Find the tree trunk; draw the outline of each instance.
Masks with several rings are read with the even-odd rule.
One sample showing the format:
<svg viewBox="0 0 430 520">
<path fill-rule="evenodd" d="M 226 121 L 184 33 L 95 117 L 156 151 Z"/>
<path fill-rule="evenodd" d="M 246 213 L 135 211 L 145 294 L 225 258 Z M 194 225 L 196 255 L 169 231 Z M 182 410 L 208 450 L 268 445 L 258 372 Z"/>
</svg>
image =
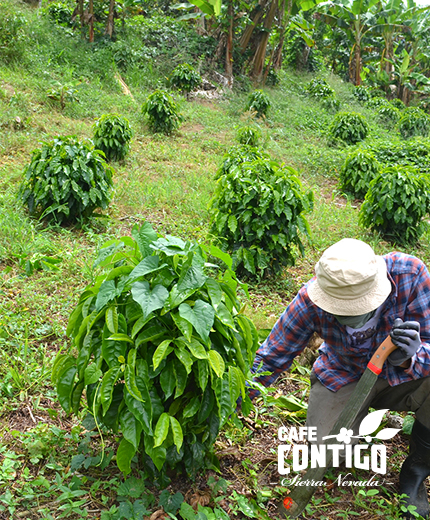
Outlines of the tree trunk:
<svg viewBox="0 0 430 520">
<path fill-rule="evenodd" d="M 110 0 L 108 17 L 106 26 L 105 33 L 106 34 L 112 39 L 112 38 L 114 31 L 114 16 L 115 4 L 115 0 Z"/>
<path fill-rule="evenodd" d="M 280 14 L 280 18 L 282 21 L 281 25 L 280 38 L 275 50 L 273 60 L 273 68 L 276 70 L 280 70 L 282 65 L 282 54 L 285 36 L 287 29 L 288 22 L 290 17 L 292 5 L 292 0 L 288 0 L 288 10 L 286 15 L 285 12 L 285 8 L 286 0 L 283 0 L 281 7 Z"/>
<path fill-rule="evenodd" d="M 89 41 L 91 44 L 94 40 L 94 11 L 93 0 L 89 0 Z"/>
<path fill-rule="evenodd" d="M 257 25 L 259 24 L 264 13 L 264 5 L 266 4 L 266 0 L 260 0 L 258 5 L 254 12 L 251 16 L 253 16 L 252 23 L 246 27 L 239 42 L 239 47 L 242 55 L 246 50 L 254 30 Z"/>
<path fill-rule="evenodd" d="M 83 5 L 84 0 L 77 0 L 77 7 L 80 23 L 81 31 L 83 30 L 85 22 L 84 15 L 84 3 Z"/>
<path fill-rule="evenodd" d="M 278 4 L 278 0 L 272 0 L 270 6 L 269 11 L 264 19 L 263 28 L 264 26 L 264 32 L 262 32 L 260 41 L 257 47 L 253 60 L 253 68 L 251 76 L 252 76 L 254 80 L 258 82 L 261 78 L 262 73 L 264 65 L 266 54 L 267 45 L 275 16 Z"/>
<path fill-rule="evenodd" d="M 227 35 L 226 56 L 226 64 L 225 66 L 228 83 L 229 88 L 232 88 L 233 82 L 233 20 L 233 0 L 230 0 L 228 6 L 228 12 L 229 26 Z"/>
</svg>

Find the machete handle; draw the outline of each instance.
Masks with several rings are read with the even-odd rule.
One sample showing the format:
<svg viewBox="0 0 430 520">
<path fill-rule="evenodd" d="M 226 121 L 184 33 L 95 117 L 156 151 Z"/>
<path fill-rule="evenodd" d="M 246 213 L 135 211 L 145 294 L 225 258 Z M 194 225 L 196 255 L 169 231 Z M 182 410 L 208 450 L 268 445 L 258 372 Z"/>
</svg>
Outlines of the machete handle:
<svg viewBox="0 0 430 520">
<path fill-rule="evenodd" d="M 379 375 L 388 356 L 397 348 L 392 341 L 390 336 L 388 335 L 386 339 L 382 342 L 370 360 L 367 366 L 374 374 Z"/>
</svg>

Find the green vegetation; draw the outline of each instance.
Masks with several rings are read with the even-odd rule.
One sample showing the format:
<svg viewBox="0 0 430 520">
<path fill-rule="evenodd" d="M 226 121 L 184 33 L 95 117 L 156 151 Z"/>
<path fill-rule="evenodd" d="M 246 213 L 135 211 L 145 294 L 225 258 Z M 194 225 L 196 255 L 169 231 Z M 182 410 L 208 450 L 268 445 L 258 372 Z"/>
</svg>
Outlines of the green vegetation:
<svg viewBox="0 0 430 520">
<path fill-rule="evenodd" d="M 369 187 L 370 182 L 376 177 L 380 170 L 381 166 L 372 153 L 361 149 L 358 149 L 348 155 L 342 168 L 340 175 L 340 183 L 342 190 L 360 199 L 364 199 Z"/>
<path fill-rule="evenodd" d="M 255 113 L 256 117 L 260 118 L 267 115 L 267 113 L 271 105 L 268 95 L 262 90 L 258 89 L 253 92 L 249 97 L 245 109 Z"/>
<path fill-rule="evenodd" d="M 39 218 L 46 218 L 58 223 L 73 223 L 80 219 L 88 219 L 97 208 L 106 209 L 111 199 L 112 182 L 113 170 L 107 165 L 102 156 L 90 143 L 78 140 L 74 137 L 63 137 L 47 143 L 43 143 L 42 148 L 34 151 L 30 163 L 24 170 L 24 179 L 21 185 L 19 196 L 23 203 L 27 205 L 31 215 L 35 215 Z"/>
<path fill-rule="evenodd" d="M 405 139 L 416 136 L 420 136 L 427 137 L 430 131 L 430 116 L 422 110 L 418 108 L 405 108 L 399 121 L 398 125 L 401 136 Z"/>
<path fill-rule="evenodd" d="M 385 236 L 399 242 L 409 242 L 416 241 L 423 234 L 425 227 L 423 218 L 430 210 L 430 182 L 428 176 L 420 175 L 418 171 L 408 166 L 397 166 L 382 169 L 379 175 L 370 182 L 369 189 L 360 212 L 359 220 L 362 225 L 381 232 Z"/>
<path fill-rule="evenodd" d="M 247 145 L 252 147 L 256 147 L 259 145 L 259 141 L 261 137 L 261 132 L 257 128 L 250 126 L 245 126 L 238 129 L 237 134 L 237 140 L 240 144 Z"/>
<path fill-rule="evenodd" d="M 216 190 L 211 204 L 212 218 L 212 231 L 220 240 L 223 248 L 233 252 L 234 268 L 243 273 L 260 276 L 278 273 L 283 266 L 295 264 L 294 246 L 298 247 L 303 255 L 304 250 L 299 231 L 308 237 L 310 229 L 305 216 L 313 207 L 313 192 L 304 193 L 296 172 L 292 167 L 282 166 L 264 156 L 249 162 L 244 161 L 231 167 L 228 172 L 224 172 L 224 166 L 219 174 Z"/>
<path fill-rule="evenodd" d="M 179 65 L 174 69 L 169 77 L 169 84 L 170 86 L 186 93 L 187 94 L 202 84 L 202 79 L 200 75 L 191 65 L 185 63 Z"/>
<path fill-rule="evenodd" d="M 70 15 L 82 1 L 43 2 L 0 1 L 0 516 L 5 519 L 94 520 L 161 518 L 166 514 L 179 520 L 225 520 L 276 517 L 274 507 L 288 492 L 276 474 L 276 428 L 305 423 L 310 366 L 304 357 L 285 373 L 273 389 L 264 389 L 247 417 L 230 412 L 238 394 L 231 365 L 244 375 L 238 364 L 239 348 L 247 366 L 250 360 L 243 348 L 244 324 L 253 322 L 260 342 L 301 286 L 313 275 L 315 263 L 327 246 L 347 236 L 368 241 L 379 255 L 395 249 L 418 256 L 430 265 L 428 212 L 416 223 L 416 234 L 405 236 L 382 235 L 383 229 L 359 226 L 361 202 L 344 196 L 341 180 L 346 159 L 358 150 L 349 146 L 327 146 L 334 109 L 360 113 L 369 122 L 368 136 L 357 145 L 384 167 L 395 167 L 397 201 L 403 201 L 398 179 L 412 176 L 413 193 L 405 201 L 414 216 L 421 179 L 430 173 L 430 147 L 428 137 L 401 139 L 398 129 L 353 94 L 360 89 L 403 110 L 405 107 L 428 107 L 429 13 L 402 3 L 359 4 L 360 13 L 353 13 L 348 2 L 323 3 L 294 15 L 273 0 L 223 3 L 218 14 L 218 1 L 200 3 L 208 11 L 203 18 L 191 5 L 173 9 L 170 0 L 93 2 L 94 18 L 87 11 L 85 2 L 82 20 L 78 9 L 72 20 Z M 103 158 L 87 141 L 92 138 L 94 120 L 115 113 L 129 121 L 133 136 L 128 153 L 116 164 L 102 219 L 78 217 L 74 224 L 62 207 L 38 221 L 17 196 L 34 150 L 74 135 L 75 145 L 64 151 L 64 162 L 85 142 L 95 162 Z M 290 251 L 281 248 L 278 235 L 289 238 L 289 229 L 265 236 L 269 251 L 273 243 L 281 255 L 262 273 L 254 262 L 256 276 L 246 274 L 244 261 L 234 275 L 228 264 L 228 256 L 214 245 L 209 204 L 225 178 L 247 171 L 248 187 L 265 185 L 272 202 L 266 206 L 255 196 L 254 228 L 264 230 L 257 208 L 263 207 L 264 218 L 278 220 L 275 208 L 277 187 L 284 186 L 290 194 L 314 192 L 314 210 L 305 215 L 309 228 L 295 230 L 304 250 L 290 241 Z M 185 103 L 180 95 L 181 120 L 175 118 L 170 135 L 150 130 L 140 109 L 150 94 L 166 85 L 166 79 L 178 64 L 188 63 L 218 89 Z M 366 489 L 363 494 L 349 487 L 318 491 L 304 516 L 320 519 L 375 516 L 399 520 L 399 499 L 391 488 Z M 146 311 L 134 300 L 131 285 L 172 293 L 174 285 L 206 281 L 171 312 L 159 307 L 133 339 L 131 336 L 138 320 L 125 311 L 124 306 L 142 316 Z M 199 412 L 185 419 L 185 400 L 202 399 L 198 367 L 204 359 L 194 358 L 187 341 L 191 323 L 191 348 L 201 343 L 208 357 L 208 387 L 213 398 L 214 420 L 202 422 L 198 431 Z M 161 441 L 160 471 L 148 459 L 143 425 L 126 404 L 145 407 L 127 391 L 151 386 L 152 440 Z M 215 315 L 211 351 L 192 322 L 202 300 Z M 270 103 L 269 117 L 256 120 L 243 112 L 250 93 L 262 88 Z M 100 306 L 101 318 L 80 339 L 66 334 L 67 326 L 80 313 L 91 317 L 93 306 Z M 136 235 L 142 227 L 155 229 L 153 246 L 175 242 L 175 254 L 152 248 L 149 255 L 142 255 Z M 395 483 L 408 438 L 403 436 L 392 443 L 388 479 Z M 135 341 L 153 322 L 163 327 L 163 337 L 139 345 L 134 364 L 133 345 L 121 333 Z M 129 271 L 160 256 L 160 269 L 124 283 Z M 334 94 L 324 100 L 306 93 L 305 87 L 315 79 L 324 80 Z M 250 146 L 251 131 L 243 131 L 246 145 L 236 146 L 239 128 L 257 128 L 265 150 Z M 178 376 L 187 372 L 187 384 L 196 383 L 176 398 Z M 219 354 L 226 367 L 221 380 L 209 360 Z M 113 344 L 124 353 L 124 362 L 108 357 L 106 346 Z M 110 416 L 122 387 L 123 408 L 118 411 L 118 422 Z M 365 195 L 365 170 L 351 180 Z M 193 447 L 191 429 L 197 441 L 193 459 L 185 457 L 185 445 Z M 220 470 L 198 469 L 195 479 L 187 477 L 202 461 Z M 149 365 L 146 385 L 139 378 L 144 360 Z M 402 209 L 385 210 L 384 215 L 399 219 Z M 277 208 L 288 213 L 289 202 L 282 196 Z M 222 286 L 222 304 L 216 305 L 216 283 Z M 85 190 L 77 191 L 76 207 L 86 200 Z M 354 480 L 368 480 L 368 473 L 354 471 Z M 154 371 L 154 353 L 166 355 Z M 113 299 L 103 303 L 109 287 L 117 293 Z M 277 267 L 292 254 L 295 265 Z M 59 393 L 50 376 L 57 357 L 53 380 L 60 380 Z M 115 384 L 108 384 L 118 367 L 121 372 Z M 178 454 L 179 422 L 184 439 Z M 52 162 L 32 166 L 51 171 Z M 356 27 L 367 31 L 361 42 Z M 78 413 L 66 414 L 69 402 Z M 106 248 L 125 246 L 109 255 Z M 342 472 L 329 472 L 334 482 Z M 70 172 L 82 161 L 72 160 Z"/>
<path fill-rule="evenodd" d="M 351 112 L 340 112 L 335 117 L 329 129 L 329 134 L 332 139 L 336 140 L 340 140 L 349 145 L 355 144 L 365 139 L 369 131 L 369 127 L 365 117 L 359 113 Z"/>
<path fill-rule="evenodd" d="M 128 119 L 118 114 L 104 114 L 96 121 L 93 127 L 94 131 L 94 135 L 93 140 L 96 148 L 103 151 L 108 161 L 116 161 L 124 159 L 129 150 L 129 145 L 132 135 L 132 131 Z"/>
<path fill-rule="evenodd" d="M 150 94 L 142 107 L 142 113 L 148 116 L 148 125 L 151 131 L 155 133 L 163 133 L 168 135 L 178 128 L 179 128 L 182 118 L 177 105 L 170 94 L 161 90 L 157 90 Z"/>
</svg>

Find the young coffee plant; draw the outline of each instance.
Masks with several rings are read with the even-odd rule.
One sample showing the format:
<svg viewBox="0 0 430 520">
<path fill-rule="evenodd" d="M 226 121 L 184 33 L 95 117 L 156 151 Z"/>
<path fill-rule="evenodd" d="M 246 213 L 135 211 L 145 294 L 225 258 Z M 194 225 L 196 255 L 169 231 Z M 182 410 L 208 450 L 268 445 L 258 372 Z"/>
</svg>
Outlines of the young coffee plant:
<svg viewBox="0 0 430 520">
<path fill-rule="evenodd" d="M 170 94 L 162 90 L 158 89 L 149 95 L 142 107 L 142 113 L 147 115 L 148 119 L 148 124 L 151 131 L 155 133 L 163 133 L 168 135 L 178 128 L 183 119 L 181 114 L 179 112 L 177 105 Z"/>
<path fill-rule="evenodd" d="M 370 98 L 370 94 L 368 88 L 362 85 L 358 85 L 354 87 L 353 93 L 356 98 L 359 102 L 363 104 L 367 102 Z"/>
<path fill-rule="evenodd" d="M 129 145 L 132 135 L 132 133 L 128 119 L 118 114 L 104 114 L 97 120 L 93 126 L 94 134 L 93 140 L 96 148 L 103 151 L 108 161 L 118 161 L 123 159 L 129 151 Z"/>
<path fill-rule="evenodd" d="M 28 206 L 30 214 L 60 223 L 72 223 L 82 218 L 89 218 L 97 208 L 105 209 L 109 204 L 111 197 L 113 169 L 107 164 L 100 151 L 96 150 L 91 142 L 79 141 L 75 136 L 67 136 L 58 138 L 50 142 L 42 143 L 42 148 L 33 151 L 31 161 L 24 171 L 24 179 L 19 190 L 19 198 Z"/>
<path fill-rule="evenodd" d="M 324 79 L 315 78 L 308 83 L 305 87 L 305 91 L 310 95 L 318 99 L 323 99 L 333 97 L 335 97 L 335 92 Z"/>
<path fill-rule="evenodd" d="M 386 104 L 388 100 L 384 97 L 378 95 L 370 98 L 368 100 L 365 105 L 369 108 L 378 108 Z"/>
<path fill-rule="evenodd" d="M 339 110 L 340 106 L 340 101 L 333 95 L 334 96 L 329 96 L 322 98 L 321 99 L 321 104 L 327 111 L 332 112 L 336 112 Z"/>
<path fill-rule="evenodd" d="M 174 88 L 186 93 L 187 95 L 196 88 L 201 85 L 202 79 L 199 73 L 190 65 L 186 63 L 184 63 L 177 66 L 172 72 L 168 79 L 169 85 Z"/>
<path fill-rule="evenodd" d="M 421 136 L 425 137 L 429 134 L 430 128 L 430 116 L 422 110 L 418 108 L 407 108 L 402 111 L 402 116 L 399 121 L 398 126 L 401 136 L 405 139 L 416 136 Z"/>
<path fill-rule="evenodd" d="M 339 139 L 349 145 L 355 144 L 365 139 L 369 130 L 369 126 L 365 118 L 361 114 L 353 112 L 338 112 L 329 128 L 329 136 L 335 140 Z"/>
<path fill-rule="evenodd" d="M 430 173 L 430 140 L 420 137 L 416 137 L 403 141 L 393 142 L 392 140 L 388 141 L 382 141 L 378 140 L 373 142 L 365 149 L 373 154 L 381 165 L 385 167 L 389 166 L 406 165 L 412 166 L 416 168 L 422 173 Z"/>
<path fill-rule="evenodd" d="M 347 157 L 340 173 L 340 182 L 341 188 L 345 193 L 350 193 L 355 197 L 359 199 L 364 199 L 369 187 L 369 183 L 377 176 L 381 168 L 381 167 L 375 157 L 371 152 L 360 149 L 358 149 L 347 156 Z"/>
<path fill-rule="evenodd" d="M 245 109 L 255 113 L 256 117 L 260 118 L 267 115 L 267 112 L 271 105 L 268 95 L 264 91 L 260 89 L 261 90 L 256 90 L 250 95 Z"/>
<path fill-rule="evenodd" d="M 429 213 L 430 203 L 430 183 L 428 176 L 420 174 L 416 169 L 406 166 L 398 166 L 384 168 L 380 173 L 370 184 L 369 189 L 359 213 L 359 222 L 362 226 L 367 227 L 382 233 L 385 237 L 400 243 L 414 242 L 421 236 L 427 224 L 422 219 Z"/>
<path fill-rule="evenodd" d="M 387 101 L 385 104 L 381 104 L 377 110 L 378 116 L 382 123 L 386 125 L 391 127 L 396 124 L 401 116 L 401 111 L 392 104 Z"/>
<path fill-rule="evenodd" d="M 309 227 L 304 215 L 313 208 L 313 192 L 305 193 L 293 168 L 281 165 L 263 156 L 250 162 L 244 162 L 230 169 L 219 177 L 214 196 L 210 204 L 212 231 L 214 235 L 218 236 L 223 248 L 233 252 L 234 267 L 239 273 L 254 277 L 279 272 L 282 266 L 294 264 L 296 246 L 304 255 L 304 249 L 299 233 L 309 237 Z"/>
<path fill-rule="evenodd" d="M 393 106 L 394 106 L 400 110 L 402 110 L 407 107 L 406 106 L 402 100 L 397 98 L 395 98 L 389 101 Z"/>
<path fill-rule="evenodd" d="M 265 152 L 255 147 L 243 144 L 245 145 L 231 147 L 223 157 L 221 165 L 215 177 L 217 180 L 222 175 L 232 172 L 241 167 L 243 163 L 252 162 L 256 160 L 269 160 L 270 156 Z"/>
<path fill-rule="evenodd" d="M 78 413 L 81 407 L 81 396 L 85 390 L 88 409 L 99 428 L 103 425 L 121 438 L 116 457 L 119 469 L 125 474 L 131 473 L 131 460 L 136 455 L 155 478 L 168 467 L 179 470 L 183 468 L 191 475 L 204 466 L 218 465 L 212 449 L 219 430 L 235 410 L 238 398 L 242 397 L 242 410 L 249 410 L 251 405 L 245 384 L 258 346 L 258 336 L 254 325 L 243 313 L 236 289 L 246 287 L 238 283 L 231 268 L 231 258 L 214 246 L 204 249 L 196 243 L 169 236 L 163 238 L 155 232 L 148 222 L 134 227 L 131 236 L 109 241 L 100 251 L 94 267 L 101 268 L 101 274 L 84 291 L 69 320 L 67 334 L 73 339 L 73 348 L 70 353 L 58 354 L 53 366 L 52 380 L 57 390 L 58 398 L 65 411 Z M 212 262 L 218 258 L 227 264 L 225 273 Z M 210 252 L 212 263 L 207 263 Z"/>
<path fill-rule="evenodd" d="M 261 136 L 261 132 L 257 128 L 250 126 L 245 126 L 237 129 L 237 140 L 240 144 L 244 145 L 248 145 L 254 147 L 258 146 Z"/>
</svg>

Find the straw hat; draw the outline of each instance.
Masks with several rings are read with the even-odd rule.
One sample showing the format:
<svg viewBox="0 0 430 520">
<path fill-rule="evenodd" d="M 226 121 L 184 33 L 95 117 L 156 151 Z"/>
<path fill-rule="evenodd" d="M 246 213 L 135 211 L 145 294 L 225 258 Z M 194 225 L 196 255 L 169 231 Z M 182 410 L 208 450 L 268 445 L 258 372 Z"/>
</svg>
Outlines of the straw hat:
<svg viewBox="0 0 430 520">
<path fill-rule="evenodd" d="M 391 283 L 388 278 L 385 260 L 381 256 L 377 256 L 369 245 L 359 240 L 346 238 L 336 243 L 327 249 L 317 263 L 315 268 L 316 278 L 310 282 L 307 288 L 308 294 L 313 303 L 329 313 L 341 316 L 356 316 L 368 313 L 377 308 L 385 301 L 391 292 Z"/>
</svg>

